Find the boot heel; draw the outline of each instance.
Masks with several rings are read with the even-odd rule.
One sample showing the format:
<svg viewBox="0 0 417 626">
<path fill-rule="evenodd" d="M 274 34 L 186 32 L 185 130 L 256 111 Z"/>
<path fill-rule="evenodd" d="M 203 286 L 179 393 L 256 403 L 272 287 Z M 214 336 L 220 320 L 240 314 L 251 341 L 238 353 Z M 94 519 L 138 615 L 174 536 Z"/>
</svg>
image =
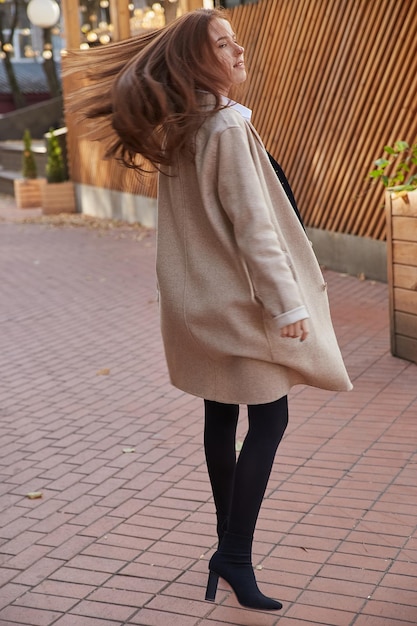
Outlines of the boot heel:
<svg viewBox="0 0 417 626">
<path fill-rule="evenodd" d="M 207 586 L 206 591 L 205 600 L 208 601 L 214 602 L 216 594 L 219 576 L 215 572 L 211 571 L 210 570 L 209 574 Z"/>
</svg>

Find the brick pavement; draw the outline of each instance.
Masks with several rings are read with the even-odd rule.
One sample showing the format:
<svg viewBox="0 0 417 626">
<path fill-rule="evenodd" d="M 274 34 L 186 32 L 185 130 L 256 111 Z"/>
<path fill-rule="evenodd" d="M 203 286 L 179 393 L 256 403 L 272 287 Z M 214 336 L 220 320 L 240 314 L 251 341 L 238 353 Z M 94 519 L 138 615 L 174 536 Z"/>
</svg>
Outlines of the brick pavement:
<svg viewBox="0 0 417 626">
<path fill-rule="evenodd" d="M 417 623 L 416 567 L 417 551 L 416 512 L 417 366 L 389 355 L 387 286 L 326 271 L 336 330 L 355 388 L 352 393 L 336 394 L 299 386 L 290 394 L 290 424 L 276 461 L 256 533 L 254 548 L 257 576 L 264 590 L 283 601 L 283 612 L 270 614 L 240 609 L 225 583 L 221 585 L 214 605 L 203 601 L 208 559 L 216 542 L 213 507 L 203 457 L 201 402 L 172 388 L 168 383 L 159 334 L 154 272 L 155 234 L 130 228 L 108 230 L 10 222 L 18 213 L 2 201 L 4 221 L 0 223 L 1 284 L 0 327 L 0 626 L 164 626 L 275 626 L 405 626 Z M 27 493 L 41 491 L 42 499 L 28 499 Z M 244 437 L 245 419 L 243 410 L 239 438 Z"/>
</svg>

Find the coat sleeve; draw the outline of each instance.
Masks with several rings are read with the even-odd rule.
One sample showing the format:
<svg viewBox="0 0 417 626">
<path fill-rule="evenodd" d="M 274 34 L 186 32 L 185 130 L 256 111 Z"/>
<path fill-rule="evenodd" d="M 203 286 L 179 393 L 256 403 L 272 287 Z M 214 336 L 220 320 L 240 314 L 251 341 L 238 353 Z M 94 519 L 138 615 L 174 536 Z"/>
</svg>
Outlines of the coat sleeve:
<svg viewBox="0 0 417 626">
<path fill-rule="evenodd" d="M 238 125 L 228 127 L 220 132 L 209 135 L 196 160 L 202 195 L 210 210 L 210 203 L 218 204 L 231 222 L 236 243 L 245 262 L 253 287 L 256 299 L 260 302 L 270 316 L 274 318 L 279 328 L 308 317 L 308 312 L 304 304 L 286 252 L 284 242 L 280 241 L 272 220 L 272 213 L 265 197 L 265 189 L 258 174 L 250 148 L 245 128 Z M 282 189 L 282 203 L 289 203 Z"/>
</svg>

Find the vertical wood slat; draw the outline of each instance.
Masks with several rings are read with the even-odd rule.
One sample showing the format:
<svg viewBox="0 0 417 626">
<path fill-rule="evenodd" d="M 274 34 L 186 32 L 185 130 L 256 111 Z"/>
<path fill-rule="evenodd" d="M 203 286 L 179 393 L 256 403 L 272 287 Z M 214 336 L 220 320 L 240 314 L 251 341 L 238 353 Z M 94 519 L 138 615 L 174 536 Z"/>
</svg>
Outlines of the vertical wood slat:
<svg viewBox="0 0 417 626">
<path fill-rule="evenodd" d="M 390 345 L 392 354 L 396 355 L 396 334 L 395 317 L 394 294 L 394 275 L 393 252 L 392 225 L 392 197 L 390 192 L 386 191 L 384 196 L 385 200 L 386 223 L 387 235 L 387 278 L 388 286 L 389 308 L 390 332 Z"/>
<path fill-rule="evenodd" d="M 411 143 L 417 140 L 416 100 L 417 96 L 417 0 L 380 0 L 376 3 L 359 0 L 326 0 L 322 1 L 300 0 L 263 0 L 254 6 L 250 16 L 251 30 L 259 36 L 256 47 L 245 45 L 248 65 L 254 79 L 247 88 L 244 102 L 254 109 L 254 122 L 267 147 L 282 164 L 293 186 L 307 225 L 335 231 L 380 239 L 385 239 L 385 222 L 382 187 L 373 187 L 367 175 L 374 161 L 382 152 L 383 146 L 398 139 L 405 139 Z M 244 5 L 233 10 L 233 20 L 237 34 L 249 18 Z M 275 15 L 275 29 L 272 41 L 265 27 L 267 14 Z M 269 49 L 272 45 L 274 52 L 272 58 Z"/>
<path fill-rule="evenodd" d="M 128 0 L 109 0 L 111 21 L 114 27 L 113 37 L 113 41 L 120 41 L 130 37 L 130 12 L 128 6 Z"/>
<path fill-rule="evenodd" d="M 243 89 L 241 101 L 254 110 L 254 123 L 268 149 L 281 162 L 293 187 L 307 226 L 384 240 L 387 233 L 383 208 L 384 190 L 372 184 L 367 175 L 375 159 L 382 154 L 383 146 L 396 140 L 417 141 L 417 0 L 380 0 L 373 2 L 361 0 L 261 0 L 256 3 L 236 7 L 230 12 L 235 32 L 244 48 L 250 79 Z M 70 160 L 73 180 L 152 196 L 156 195 L 156 182 L 152 176 L 139 180 L 131 171 L 125 171 L 113 162 L 102 161 L 102 151 L 98 145 L 82 144 L 77 140 L 78 128 L 74 128 L 77 157 Z"/>
<path fill-rule="evenodd" d="M 71 49 L 78 49 L 81 41 L 79 10 L 79 4 L 78 0 L 61 0 L 61 9 L 63 18 L 66 42 L 66 48 Z"/>
</svg>

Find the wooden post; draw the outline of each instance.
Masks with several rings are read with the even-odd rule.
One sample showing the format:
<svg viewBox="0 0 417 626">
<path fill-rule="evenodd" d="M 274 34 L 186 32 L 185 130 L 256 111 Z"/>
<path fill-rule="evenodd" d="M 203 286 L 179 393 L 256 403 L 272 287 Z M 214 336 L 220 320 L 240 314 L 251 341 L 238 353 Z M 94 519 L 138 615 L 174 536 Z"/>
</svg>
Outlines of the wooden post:
<svg viewBox="0 0 417 626">
<path fill-rule="evenodd" d="M 388 189 L 385 193 L 387 225 L 387 251 L 391 349 L 393 355 L 417 363 L 417 190 L 408 192 L 405 196 L 396 196 Z"/>
<path fill-rule="evenodd" d="M 203 0 L 188 0 L 187 4 L 188 6 L 188 10 L 190 11 L 201 8 L 204 6 Z"/>
<path fill-rule="evenodd" d="M 120 41 L 128 38 L 131 36 L 130 27 L 130 15 L 128 5 L 128 0 L 109 0 L 110 12 L 110 20 L 114 27 L 113 36 L 113 41 Z"/>
<path fill-rule="evenodd" d="M 81 38 L 79 12 L 79 4 L 78 0 L 61 0 L 61 7 L 64 23 L 64 29 L 66 45 L 66 49 L 80 48 Z"/>
</svg>

